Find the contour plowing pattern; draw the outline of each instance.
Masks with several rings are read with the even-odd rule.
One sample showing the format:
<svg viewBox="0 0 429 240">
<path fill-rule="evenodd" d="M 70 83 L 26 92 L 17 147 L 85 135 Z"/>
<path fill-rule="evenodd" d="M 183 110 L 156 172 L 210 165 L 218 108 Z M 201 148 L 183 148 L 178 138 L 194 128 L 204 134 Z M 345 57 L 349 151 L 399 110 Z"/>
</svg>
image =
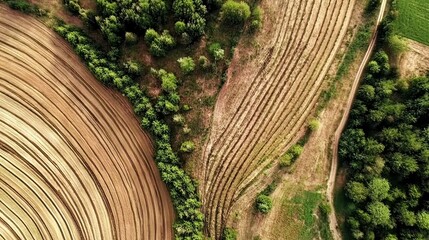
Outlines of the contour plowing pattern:
<svg viewBox="0 0 429 240">
<path fill-rule="evenodd" d="M 0 239 L 104 239 L 172 239 L 172 223 L 174 215 L 168 192 L 161 179 L 153 159 L 153 151 L 150 138 L 140 129 L 139 124 L 125 98 L 101 85 L 89 72 L 64 41 L 37 20 L 15 13 L 0 6 Z"/>
<path fill-rule="evenodd" d="M 243 65 L 234 69 L 236 77 L 228 81 L 220 93 L 215 109 L 212 130 L 203 157 L 203 172 L 201 176 L 201 188 L 208 235 L 219 237 L 234 204 L 246 188 L 259 178 L 261 172 L 274 160 L 278 159 L 302 134 L 310 114 L 313 112 L 322 89 L 324 81 L 348 28 L 349 21 L 355 4 L 355 0 L 293 0 L 289 1 L 277 0 L 268 2 L 272 11 L 268 13 L 275 16 L 275 24 L 263 27 L 272 29 L 269 42 L 263 43 L 261 54 L 266 54 L 262 62 L 250 62 L 249 66 Z M 257 64 L 259 69 L 249 69 Z"/>
</svg>

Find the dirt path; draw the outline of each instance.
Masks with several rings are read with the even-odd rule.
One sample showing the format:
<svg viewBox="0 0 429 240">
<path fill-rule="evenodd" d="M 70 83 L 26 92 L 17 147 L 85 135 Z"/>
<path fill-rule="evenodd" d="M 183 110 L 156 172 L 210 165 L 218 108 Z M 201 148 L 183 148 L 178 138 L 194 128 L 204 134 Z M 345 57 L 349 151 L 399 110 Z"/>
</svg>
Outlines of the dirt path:
<svg viewBox="0 0 429 240">
<path fill-rule="evenodd" d="M 4 239 L 107 239 L 173 239 L 172 224 L 174 216 L 170 197 L 153 160 L 153 147 L 149 136 L 142 131 L 129 103 L 119 94 L 101 85 L 89 72 L 65 41 L 37 20 L 9 10 L 0 5 L 0 236 Z"/>
<path fill-rule="evenodd" d="M 334 135 L 332 160 L 331 169 L 328 181 L 327 193 L 327 197 L 332 209 L 332 211 L 329 217 L 330 221 L 330 227 L 332 232 L 335 239 L 341 239 L 340 233 L 338 229 L 338 225 L 333 202 L 335 181 L 338 165 L 338 146 L 341 135 L 346 125 L 350 110 L 357 91 L 362 74 L 371 56 L 376 43 L 377 34 L 379 25 L 383 19 L 384 14 L 387 3 L 387 0 L 383 0 L 381 6 L 378 18 L 376 24 L 376 29 L 373 34 L 370 44 L 363 60 L 360 66 L 352 86 L 345 110 L 341 119 L 341 121 Z"/>
</svg>

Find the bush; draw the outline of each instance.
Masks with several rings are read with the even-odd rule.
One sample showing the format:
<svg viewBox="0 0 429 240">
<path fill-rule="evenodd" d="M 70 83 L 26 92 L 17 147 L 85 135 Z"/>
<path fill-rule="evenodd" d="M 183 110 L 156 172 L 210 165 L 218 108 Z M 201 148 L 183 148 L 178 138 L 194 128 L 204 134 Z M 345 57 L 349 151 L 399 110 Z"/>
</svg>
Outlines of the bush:
<svg viewBox="0 0 429 240">
<path fill-rule="evenodd" d="M 256 201 L 256 209 L 260 212 L 264 214 L 268 213 L 272 208 L 272 201 L 270 197 L 266 195 L 262 194 L 261 194 L 257 196 Z"/>
<path fill-rule="evenodd" d="M 141 74 L 142 70 L 142 66 L 136 61 L 130 60 L 125 63 L 124 62 L 124 67 L 127 73 L 133 76 L 139 76 Z"/>
<path fill-rule="evenodd" d="M 173 122 L 176 123 L 176 124 L 181 126 L 184 125 L 185 121 L 185 117 L 184 119 L 183 115 L 179 114 L 175 114 L 173 117 Z"/>
<path fill-rule="evenodd" d="M 188 153 L 192 152 L 195 148 L 195 146 L 193 142 L 191 141 L 186 141 L 182 143 L 180 149 L 181 152 Z"/>
<path fill-rule="evenodd" d="M 181 34 L 185 32 L 186 30 L 186 24 L 182 21 L 177 21 L 175 24 L 175 31 L 177 34 Z"/>
<path fill-rule="evenodd" d="M 202 69 L 208 69 L 210 67 L 210 63 L 208 59 L 206 59 L 208 58 L 204 56 L 200 56 L 198 61 L 199 65 Z"/>
<path fill-rule="evenodd" d="M 407 43 L 405 39 L 397 35 L 392 35 L 388 37 L 388 45 L 391 50 L 397 55 L 398 55 L 408 50 L 409 49 Z"/>
<path fill-rule="evenodd" d="M 216 61 L 222 60 L 224 57 L 224 51 L 221 47 L 220 43 L 212 43 L 211 45 L 210 43 L 208 50 L 210 54 L 215 60 Z"/>
<path fill-rule="evenodd" d="M 318 130 L 320 124 L 318 120 L 318 119 L 313 118 L 313 120 L 312 118 L 309 122 L 309 128 L 311 131 L 315 131 Z"/>
<path fill-rule="evenodd" d="M 228 0 L 222 5 L 221 12 L 221 18 L 224 23 L 232 26 L 244 24 L 246 20 L 250 17 L 251 13 L 250 8 L 247 3 L 243 2 L 244 1 L 238 2 L 237 2 L 233 0 Z"/>
<path fill-rule="evenodd" d="M 254 8 L 251 15 L 251 20 L 250 29 L 252 32 L 256 32 L 262 25 L 262 11 L 260 7 L 258 6 Z"/>
<path fill-rule="evenodd" d="M 224 232 L 223 233 L 222 239 L 225 240 L 236 240 L 237 238 L 237 234 L 236 230 L 235 230 L 231 228 L 225 228 Z"/>
<path fill-rule="evenodd" d="M 279 164 L 280 164 L 280 167 L 286 167 L 290 166 L 292 162 L 294 159 L 293 155 L 290 153 L 286 153 L 282 156 L 281 156 Z"/>
<path fill-rule="evenodd" d="M 136 34 L 132 32 L 126 32 L 125 35 L 125 43 L 129 45 L 132 45 L 137 43 L 138 39 Z"/>
<path fill-rule="evenodd" d="M 291 147 L 290 152 L 294 157 L 294 158 L 298 158 L 301 154 L 303 150 L 303 146 L 299 145 L 300 144 L 295 144 L 295 145 Z"/>
<path fill-rule="evenodd" d="M 156 31 L 152 29 L 148 29 L 145 34 L 145 40 L 146 42 L 149 46 L 149 50 L 152 55 L 158 57 L 162 57 L 166 55 L 167 51 L 171 49 L 175 46 L 175 42 L 173 37 L 171 36 L 167 30 L 164 30 L 162 34 L 161 35 L 156 32 Z"/>
<path fill-rule="evenodd" d="M 177 60 L 177 61 L 179 64 L 181 69 L 184 74 L 188 74 L 194 71 L 195 67 L 195 65 L 194 60 L 190 57 L 183 57 Z"/>
</svg>

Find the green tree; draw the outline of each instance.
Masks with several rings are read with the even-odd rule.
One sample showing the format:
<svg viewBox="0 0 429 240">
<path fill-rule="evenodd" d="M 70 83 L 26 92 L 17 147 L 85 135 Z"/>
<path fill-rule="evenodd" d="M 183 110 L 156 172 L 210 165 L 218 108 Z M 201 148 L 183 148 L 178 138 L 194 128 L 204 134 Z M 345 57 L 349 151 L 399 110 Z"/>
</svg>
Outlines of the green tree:
<svg viewBox="0 0 429 240">
<path fill-rule="evenodd" d="M 237 2 L 233 0 L 228 0 L 222 5 L 221 12 L 221 17 L 223 22 L 229 25 L 239 25 L 244 24 L 246 20 L 250 17 L 251 13 L 250 8 L 246 2 L 240 1 L 242 2 Z"/>
<path fill-rule="evenodd" d="M 194 71 L 195 69 L 195 65 L 194 60 L 190 57 L 183 57 L 177 60 L 177 61 L 179 64 L 181 69 L 184 74 L 188 74 Z"/>
<path fill-rule="evenodd" d="M 219 43 L 212 43 L 211 45 L 210 43 L 208 50 L 210 54 L 215 60 L 216 61 L 222 60 L 224 57 L 224 51 Z"/>
<path fill-rule="evenodd" d="M 429 213 L 426 211 L 422 211 L 417 214 L 417 224 L 420 229 L 429 230 Z"/>
<path fill-rule="evenodd" d="M 396 54 L 398 55 L 408 50 L 409 49 L 407 43 L 405 39 L 397 35 L 391 35 L 388 39 L 388 45 L 391 50 Z"/>
<path fill-rule="evenodd" d="M 256 209 L 260 212 L 265 214 L 269 212 L 271 210 L 272 206 L 272 201 L 270 197 L 266 195 L 262 194 L 259 194 L 256 199 Z"/>
<path fill-rule="evenodd" d="M 125 63 L 124 62 L 124 67 L 128 74 L 133 75 L 131 76 L 136 76 L 140 75 L 142 71 L 142 67 L 138 62 L 133 60 L 130 60 Z"/>
<path fill-rule="evenodd" d="M 379 65 L 376 61 L 370 61 L 368 64 L 368 68 L 370 73 L 373 74 L 378 74 L 381 70 L 380 66 Z"/>
<path fill-rule="evenodd" d="M 359 203 L 365 201 L 367 197 L 369 192 L 368 190 L 363 183 L 354 181 L 352 181 L 348 183 L 346 187 L 347 195 L 351 200 L 357 203 Z"/>
<path fill-rule="evenodd" d="M 208 58 L 204 56 L 200 56 L 198 62 L 198 63 L 202 69 L 207 69 L 210 65 L 210 63 L 208 59 L 206 59 Z"/>
<path fill-rule="evenodd" d="M 371 220 L 371 221 L 374 225 L 389 226 L 391 222 L 390 217 L 391 215 L 389 207 L 384 204 L 380 202 L 374 202 L 368 205 L 368 212 L 370 216 Z"/>
<path fill-rule="evenodd" d="M 180 149 L 181 152 L 189 153 L 193 151 L 195 148 L 195 146 L 193 142 L 191 141 L 186 141 L 182 143 Z"/>
<path fill-rule="evenodd" d="M 137 43 L 138 39 L 136 34 L 132 32 L 126 32 L 125 35 L 125 43 L 129 45 L 133 45 L 133 44 Z"/>
<path fill-rule="evenodd" d="M 389 194 L 390 186 L 389 182 L 387 179 L 381 178 L 374 178 L 369 184 L 368 188 L 369 190 L 369 194 L 370 198 L 376 201 L 381 201 L 387 198 Z"/>
<path fill-rule="evenodd" d="M 231 228 L 225 228 L 224 232 L 223 233 L 222 239 L 225 240 L 236 240 L 237 238 L 237 234 L 236 230 L 235 230 Z"/>
</svg>

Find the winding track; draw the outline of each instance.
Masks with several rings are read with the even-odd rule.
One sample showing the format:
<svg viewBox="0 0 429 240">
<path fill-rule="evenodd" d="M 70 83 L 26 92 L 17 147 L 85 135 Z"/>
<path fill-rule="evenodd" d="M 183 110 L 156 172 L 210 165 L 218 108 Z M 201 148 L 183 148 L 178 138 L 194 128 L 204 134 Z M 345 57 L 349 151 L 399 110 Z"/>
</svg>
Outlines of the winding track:
<svg viewBox="0 0 429 240">
<path fill-rule="evenodd" d="M 362 77 L 363 72 L 371 56 L 375 46 L 378 32 L 378 28 L 383 19 L 384 14 L 387 4 L 387 0 L 383 0 L 380 9 L 376 24 L 376 28 L 371 38 L 370 44 L 359 68 L 350 91 L 349 97 L 339 125 L 338 126 L 334 136 L 333 147 L 332 160 L 330 173 L 328 181 L 327 194 L 328 201 L 330 205 L 332 210 L 329 216 L 330 224 L 330 228 L 333 235 L 334 239 L 341 239 L 340 231 L 339 233 L 338 229 L 338 224 L 335 211 L 333 197 L 334 199 L 334 192 L 335 182 L 338 166 L 338 147 L 340 138 L 343 131 L 346 125 L 351 108 L 357 92 L 360 81 Z"/>
<path fill-rule="evenodd" d="M 168 192 L 160 177 L 153 160 L 153 151 L 150 138 L 142 132 L 130 106 L 122 96 L 102 86 L 86 69 L 65 42 L 36 20 L 13 12 L 0 6 L 0 239 L 104 239 L 172 239 L 172 223 L 174 215 Z"/>
<path fill-rule="evenodd" d="M 203 157 L 204 171 L 201 178 L 201 188 L 208 235 L 219 238 L 222 230 L 234 204 L 244 189 L 258 179 L 259 173 L 273 160 L 277 159 L 300 137 L 309 116 L 316 104 L 328 69 L 334 58 L 346 32 L 353 9 L 355 0 L 293 0 L 289 1 L 277 0 L 270 3 L 276 11 L 276 20 L 274 26 L 267 26 L 274 29 L 271 41 L 264 46 L 265 60 L 259 63 L 259 68 L 249 75 L 240 73 L 249 71 L 246 66 L 241 66 L 236 75 L 239 79 L 230 79 L 220 93 L 215 109 L 212 130 Z"/>
</svg>

